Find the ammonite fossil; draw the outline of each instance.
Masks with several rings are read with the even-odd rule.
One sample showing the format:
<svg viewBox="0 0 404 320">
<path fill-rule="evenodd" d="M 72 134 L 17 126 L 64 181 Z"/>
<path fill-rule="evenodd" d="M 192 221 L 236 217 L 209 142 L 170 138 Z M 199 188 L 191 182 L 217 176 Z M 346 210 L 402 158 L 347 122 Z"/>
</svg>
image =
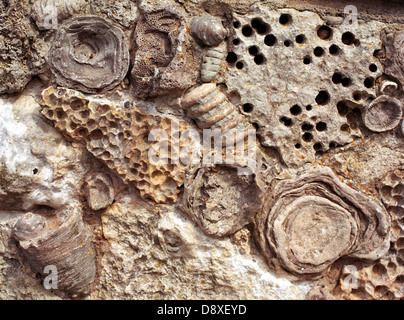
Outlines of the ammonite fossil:
<svg viewBox="0 0 404 320">
<path fill-rule="evenodd" d="M 378 132 L 382 132 L 391 130 L 397 127 L 402 117 L 403 113 L 401 102 L 397 99 L 382 95 L 375 99 L 364 112 L 363 117 L 364 123 L 367 128 L 373 131 Z"/>
<path fill-rule="evenodd" d="M 84 224 L 80 213 L 73 209 L 71 212 L 62 212 L 58 215 L 48 216 L 45 217 L 31 212 L 25 214 L 18 220 L 13 230 L 13 236 L 19 243 L 20 248 L 27 259 L 33 271 L 40 274 L 45 277 L 44 269 L 48 266 L 52 266 L 56 268 L 57 276 L 56 290 L 74 296 L 79 296 L 88 295 L 91 291 L 96 272 L 95 257 L 95 253 L 91 239 L 91 234 Z"/>
<path fill-rule="evenodd" d="M 59 27 L 54 39 L 49 58 L 52 71 L 56 78 L 58 84 L 67 87 L 77 89 L 83 92 L 90 93 L 100 93 L 114 88 L 124 79 L 129 67 L 129 53 L 125 41 L 123 32 L 102 18 L 95 16 L 82 16 L 70 19 L 65 22 Z"/>
<path fill-rule="evenodd" d="M 389 250 L 390 228 L 390 218 L 386 210 L 380 202 L 353 189 L 341 182 L 331 169 L 324 167 L 315 167 L 308 172 L 301 175 L 294 179 L 282 181 L 276 185 L 272 193 L 268 195 L 261 214 L 257 214 L 256 237 L 263 253 L 271 264 L 276 267 L 280 266 L 298 279 L 315 279 L 320 277 L 332 263 L 341 257 L 346 256 L 370 260 L 376 260 L 383 256 Z"/>
</svg>

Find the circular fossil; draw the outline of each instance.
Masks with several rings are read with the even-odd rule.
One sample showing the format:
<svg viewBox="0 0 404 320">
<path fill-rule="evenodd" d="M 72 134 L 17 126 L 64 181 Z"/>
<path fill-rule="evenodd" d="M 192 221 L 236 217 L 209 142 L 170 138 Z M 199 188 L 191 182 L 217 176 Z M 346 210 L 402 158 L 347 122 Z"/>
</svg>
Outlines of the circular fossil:
<svg viewBox="0 0 404 320">
<path fill-rule="evenodd" d="M 122 31 L 105 20 L 99 17 L 93 16 L 84 16 L 80 17 L 76 17 L 66 21 L 58 30 L 54 39 L 49 58 L 52 71 L 56 78 L 58 84 L 64 86 L 76 89 L 88 93 L 98 93 L 112 89 L 116 86 L 124 79 L 129 67 L 129 53 L 124 40 L 124 35 Z"/>
<path fill-rule="evenodd" d="M 365 111 L 363 118 L 365 124 L 367 128 L 373 131 L 378 132 L 382 132 L 391 130 L 397 127 L 402 117 L 403 113 L 401 104 L 399 100 L 383 95 L 375 99 L 369 106 Z"/>
<path fill-rule="evenodd" d="M 262 187 L 259 183 L 259 179 L 256 179 L 255 174 L 247 175 L 239 175 L 238 169 L 225 165 L 217 165 L 215 166 L 206 166 L 198 170 L 195 175 L 190 175 L 185 181 L 183 209 L 188 213 L 191 219 L 195 221 L 206 234 L 220 237 L 232 234 L 239 230 L 251 221 L 262 204 Z"/>
<path fill-rule="evenodd" d="M 208 16 L 202 16 L 198 17 L 194 17 L 191 21 L 191 35 L 198 41 L 204 45 L 209 46 L 216 46 L 220 44 L 224 40 L 227 35 L 227 31 L 224 27 L 220 19 L 216 17 Z"/>
<path fill-rule="evenodd" d="M 341 257 L 347 256 L 372 260 L 376 260 L 385 254 L 389 247 L 389 241 L 390 217 L 381 203 L 364 195 L 341 182 L 331 169 L 324 167 L 316 167 L 310 171 L 296 178 L 278 183 L 271 194 L 266 198 L 262 212 L 258 215 L 256 221 L 256 237 L 264 255 L 273 266 L 280 267 L 299 279 L 315 279 L 320 277 L 332 263 Z"/>
</svg>

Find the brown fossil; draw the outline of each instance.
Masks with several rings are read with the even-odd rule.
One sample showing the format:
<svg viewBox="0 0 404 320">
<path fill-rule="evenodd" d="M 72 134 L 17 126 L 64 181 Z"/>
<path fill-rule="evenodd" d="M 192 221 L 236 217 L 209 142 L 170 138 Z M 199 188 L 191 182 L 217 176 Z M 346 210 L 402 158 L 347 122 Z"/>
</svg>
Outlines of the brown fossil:
<svg viewBox="0 0 404 320">
<path fill-rule="evenodd" d="M 59 27 L 53 40 L 53 44 L 49 55 L 49 59 L 52 71 L 59 85 L 80 90 L 87 93 L 98 93 L 113 89 L 124 79 L 129 67 L 129 53 L 125 41 L 123 31 L 104 19 L 96 16 L 80 16 L 67 20 Z"/>
<path fill-rule="evenodd" d="M 283 269 L 288 271 L 294 279 L 315 279 L 321 277 L 333 262 L 342 257 L 346 256 L 369 260 L 376 260 L 383 256 L 388 250 L 389 246 L 390 217 L 381 203 L 349 187 L 340 181 L 330 168 L 323 167 L 316 167 L 294 179 L 278 183 L 271 194 L 266 198 L 262 213 L 257 215 L 256 226 L 256 237 L 264 255 L 275 268 L 279 266 Z"/>
<path fill-rule="evenodd" d="M 96 273 L 95 258 L 95 253 L 91 239 L 91 234 L 84 224 L 80 213 L 74 209 L 69 212 L 62 212 L 56 215 L 44 217 L 30 212 L 25 214 L 19 219 L 14 227 L 13 233 L 14 237 L 19 243 L 21 249 L 28 261 L 33 271 L 39 273 L 46 278 L 46 267 L 51 266 L 55 267 L 57 272 L 57 290 L 73 296 L 78 296 L 87 295 L 91 292 Z"/>
</svg>

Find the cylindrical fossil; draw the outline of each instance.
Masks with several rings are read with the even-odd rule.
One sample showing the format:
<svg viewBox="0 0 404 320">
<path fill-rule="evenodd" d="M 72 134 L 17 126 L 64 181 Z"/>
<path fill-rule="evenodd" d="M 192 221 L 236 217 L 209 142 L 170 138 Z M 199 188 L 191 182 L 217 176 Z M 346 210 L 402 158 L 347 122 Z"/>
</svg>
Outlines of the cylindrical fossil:
<svg viewBox="0 0 404 320">
<path fill-rule="evenodd" d="M 397 127 L 403 115 L 403 110 L 400 100 L 383 95 L 375 99 L 364 112 L 363 119 L 365 126 L 369 129 L 376 132 L 382 132 L 391 130 Z"/>
<path fill-rule="evenodd" d="M 27 213 L 18 220 L 13 230 L 13 236 L 19 243 L 20 247 L 30 264 L 33 271 L 46 277 L 45 267 L 49 266 L 54 266 L 57 273 L 57 277 L 56 290 L 75 296 L 88 295 L 91 291 L 96 272 L 95 257 L 95 252 L 91 240 L 91 234 L 86 228 L 81 216 L 78 212 L 73 210 L 67 217 L 60 217 L 54 216 L 45 218 L 40 215 L 32 213 Z"/>
<path fill-rule="evenodd" d="M 296 178 L 280 182 L 266 199 L 262 213 L 257 215 L 256 236 L 263 253 L 270 263 L 287 271 L 300 279 L 315 279 L 320 277 L 332 263 L 341 257 L 346 256 L 371 260 L 376 260 L 383 256 L 389 249 L 390 231 L 390 217 L 380 202 L 365 195 L 349 187 L 340 181 L 330 168 L 323 167 L 316 167 Z"/>
<path fill-rule="evenodd" d="M 212 47 L 220 44 L 224 40 L 227 35 L 227 31 L 224 27 L 220 19 L 216 17 L 210 16 L 201 16 L 199 17 L 194 17 L 191 21 L 191 34 L 197 41 L 203 45 Z"/>
<path fill-rule="evenodd" d="M 208 49 L 203 59 L 201 70 L 201 80 L 204 82 L 209 82 L 214 81 L 217 75 L 226 56 L 226 43 L 222 43 L 222 44 L 216 47 Z"/>
<path fill-rule="evenodd" d="M 244 131 L 243 136 L 247 135 L 247 131 L 248 126 L 243 119 L 234 105 L 228 101 L 227 97 L 222 92 L 218 90 L 215 83 L 207 83 L 193 89 L 182 98 L 181 104 L 183 108 L 187 110 L 187 116 L 192 119 L 195 119 L 198 127 L 202 129 L 217 129 L 222 132 L 227 133 L 240 131 Z"/>
<path fill-rule="evenodd" d="M 90 93 L 98 93 L 112 89 L 118 85 L 124 78 L 129 68 L 129 53 L 122 30 L 114 26 L 102 18 L 94 16 L 84 16 L 72 18 L 59 27 L 54 39 L 49 58 L 52 71 L 56 78 L 58 84 L 67 87 L 77 89 L 83 92 Z"/>
</svg>

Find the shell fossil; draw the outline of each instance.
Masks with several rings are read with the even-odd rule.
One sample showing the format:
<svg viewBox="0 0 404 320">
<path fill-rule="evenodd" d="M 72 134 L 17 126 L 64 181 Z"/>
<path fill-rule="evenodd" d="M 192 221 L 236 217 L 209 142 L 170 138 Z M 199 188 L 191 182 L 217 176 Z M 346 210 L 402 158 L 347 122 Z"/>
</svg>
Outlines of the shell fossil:
<svg viewBox="0 0 404 320">
<path fill-rule="evenodd" d="M 234 105 L 228 101 L 226 96 L 218 89 L 215 83 L 207 83 L 193 89 L 184 95 L 181 101 L 182 107 L 187 110 L 187 116 L 192 119 L 195 119 L 198 127 L 202 129 L 218 129 L 224 132 L 235 132 L 238 130 L 244 130 L 247 135 L 248 124 L 246 124 Z"/>
<path fill-rule="evenodd" d="M 382 132 L 391 130 L 397 127 L 402 117 L 403 113 L 401 102 L 397 99 L 382 95 L 375 99 L 364 112 L 363 117 L 364 123 L 367 128 L 373 131 L 378 132 Z"/>
<path fill-rule="evenodd" d="M 227 31 L 224 27 L 220 19 L 216 17 L 208 16 L 201 16 L 199 17 L 194 17 L 191 21 L 191 35 L 198 41 L 204 45 L 211 47 L 219 45 L 223 41 L 227 35 Z"/>
<path fill-rule="evenodd" d="M 237 168 L 227 165 L 218 165 L 214 166 L 205 166 L 200 169 L 193 175 L 189 175 L 185 182 L 183 205 L 183 209 L 199 226 L 206 234 L 221 237 L 232 234 L 239 230 L 251 221 L 261 205 L 263 197 L 261 181 L 254 174 L 248 175 L 238 175 Z"/>
<path fill-rule="evenodd" d="M 57 290 L 74 296 L 88 295 L 91 291 L 96 272 L 95 259 L 95 252 L 91 240 L 91 232 L 88 231 L 81 217 L 80 213 L 73 209 L 70 213 L 45 218 L 41 215 L 29 212 L 23 215 L 16 223 L 13 230 L 13 237 L 19 242 L 19 246 L 29 262 L 33 271 L 39 273 L 44 276 L 44 268 L 51 265 L 56 267 L 58 280 L 57 283 Z"/>
<path fill-rule="evenodd" d="M 226 42 L 216 47 L 208 49 L 203 59 L 201 70 L 201 80 L 204 82 L 209 82 L 214 81 L 217 75 L 226 56 L 227 47 Z"/>
<path fill-rule="evenodd" d="M 81 11 L 86 4 L 86 0 L 37 0 L 33 5 L 31 14 L 40 30 L 50 29 L 55 26 L 62 21 Z M 57 18 L 57 21 L 52 20 Z"/>
<path fill-rule="evenodd" d="M 73 18 L 64 22 L 59 28 L 53 40 L 53 44 L 49 56 L 51 69 L 56 78 L 57 84 L 80 90 L 87 93 L 98 93 L 112 89 L 118 85 L 124 78 L 129 68 L 129 54 L 128 49 L 125 43 L 123 32 L 119 28 L 114 26 L 102 18 L 95 16 L 84 16 Z"/>
<path fill-rule="evenodd" d="M 376 260 L 383 256 L 389 249 L 390 229 L 390 218 L 383 205 L 376 200 L 368 197 L 342 183 L 334 173 L 328 167 L 314 167 L 310 171 L 295 178 L 278 183 L 264 204 L 262 212 L 256 217 L 256 237 L 264 255 L 273 266 L 280 267 L 285 270 L 295 279 L 316 279 L 322 276 L 332 263 L 342 257 L 346 256 L 369 260 Z"/>
</svg>

